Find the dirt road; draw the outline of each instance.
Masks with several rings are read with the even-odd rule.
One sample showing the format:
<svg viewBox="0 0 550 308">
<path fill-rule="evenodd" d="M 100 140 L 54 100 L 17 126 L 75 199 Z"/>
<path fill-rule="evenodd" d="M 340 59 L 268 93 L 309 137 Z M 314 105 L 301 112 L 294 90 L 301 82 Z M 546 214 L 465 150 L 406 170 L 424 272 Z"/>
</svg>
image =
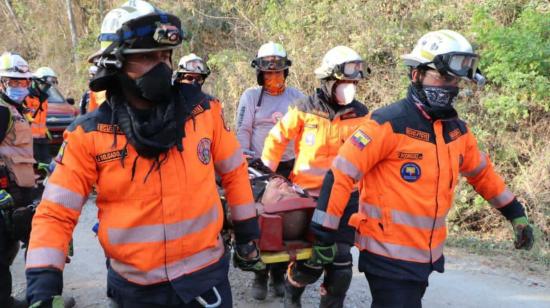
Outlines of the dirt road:
<svg viewBox="0 0 550 308">
<path fill-rule="evenodd" d="M 469 255 L 458 249 L 446 249 L 447 266 L 445 274 L 432 274 L 430 281 L 430 286 L 424 298 L 424 307 L 496 307 L 500 308 L 515 307 L 550 307 L 550 276 L 546 273 L 535 274 L 524 271 L 515 266 L 498 267 L 492 266 L 500 260 L 506 259 L 506 256 L 485 257 L 474 255 Z M 96 207 L 91 199 L 84 209 L 74 235 L 75 253 L 71 263 L 66 266 L 64 274 L 64 293 L 74 297 L 78 307 L 107 307 L 105 296 L 106 274 L 104 255 L 91 229 L 96 220 Z M 232 269 L 230 275 L 232 284 L 235 307 L 250 308 L 267 307 L 265 308 L 282 307 L 281 300 L 270 295 L 266 301 L 260 302 L 250 299 L 247 294 L 251 283 L 251 274 Z M 355 270 L 353 281 L 346 300 L 346 307 L 369 307 L 371 299 L 365 276 Z M 23 258 L 21 252 L 12 267 L 14 278 L 14 292 L 22 296 L 25 286 Z M 317 307 L 319 302 L 318 285 L 308 287 L 303 298 L 303 307 Z"/>
</svg>

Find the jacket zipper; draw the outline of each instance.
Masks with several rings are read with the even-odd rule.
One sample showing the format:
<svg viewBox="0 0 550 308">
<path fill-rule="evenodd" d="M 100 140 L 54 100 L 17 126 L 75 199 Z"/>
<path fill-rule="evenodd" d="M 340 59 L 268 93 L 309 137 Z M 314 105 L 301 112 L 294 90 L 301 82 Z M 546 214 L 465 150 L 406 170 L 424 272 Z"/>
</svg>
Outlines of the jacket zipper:
<svg viewBox="0 0 550 308">
<path fill-rule="evenodd" d="M 454 180 L 454 171 L 452 166 L 453 162 L 452 160 L 453 158 L 451 154 L 450 148 L 449 146 L 447 147 L 448 151 L 449 161 L 451 165 L 451 179 L 449 185 L 449 189 L 452 189 Z"/>
<path fill-rule="evenodd" d="M 435 209 L 430 236 L 429 244 L 430 260 L 430 269 L 433 270 L 433 265 L 432 244 L 433 236 L 434 232 L 438 209 L 439 205 L 438 204 L 439 186 L 440 176 L 440 167 L 439 154 L 437 142 L 437 131 L 434 126 L 434 129 L 435 139 L 434 139 L 436 147 L 436 157 L 438 173 L 437 174 L 436 188 L 435 205 L 436 203 Z"/>
</svg>

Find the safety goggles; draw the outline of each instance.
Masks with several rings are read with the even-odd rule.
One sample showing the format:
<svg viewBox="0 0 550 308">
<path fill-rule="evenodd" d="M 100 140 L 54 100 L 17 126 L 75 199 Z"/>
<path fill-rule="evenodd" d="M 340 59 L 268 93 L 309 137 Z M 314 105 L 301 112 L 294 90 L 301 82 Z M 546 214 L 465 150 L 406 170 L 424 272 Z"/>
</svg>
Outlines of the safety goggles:
<svg viewBox="0 0 550 308">
<path fill-rule="evenodd" d="M 291 65 L 291 61 L 284 57 L 274 56 L 267 57 L 257 58 L 252 62 L 252 66 L 262 71 L 278 71 L 286 69 Z"/>
<path fill-rule="evenodd" d="M 427 63 L 424 65 L 433 64 L 438 71 L 443 75 L 447 74 L 463 78 L 467 78 L 473 80 L 475 75 L 478 70 L 479 59 L 479 55 L 471 53 L 461 52 L 449 52 L 451 53 L 442 54 L 435 56 L 432 62 Z"/>
<path fill-rule="evenodd" d="M 58 85 L 58 79 L 56 77 L 50 76 L 46 76 L 48 77 L 44 77 L 38 80 L 42 81 L 40 82 L 46 83 L 52 85 Z"/>
<path fill-rule="evenodd" d="M 361 79 L 365 77 L 364 70 L 364 61 L 353 61 L 351 62 L 346 62 L 335 66 L 334 71 L 333 69 L 333 74 L 336 79 L 343 80 L 357 80 Z M 366 68 L 367 74 L 370 73 L 370 69 L 368 67 Z"/>
<path fill-rule="evenodd" d="M 204 75 L 209 75 L 210 71 L 209 69 L 202 60 L 196 59 L 198 60 L 194 60 L 188 61 L 183 65 L 179 65 L 179 71 L 187 73 L 194 73 Z"/>
<path fill-rule="evenodd" d="M 30 86 L 30 80 L 28 79 L 21 79 L 9 78 L 5 78 L 1 80 L 10 87 L 15 88 L 19 87 L 20 88 L 26 88 Z"/>
<path fill-rule="evenodd" d="M 200 84 L 202 84 L 204 83 L 204 79 L 202 76 L 202 75 L 189 74 L 185 74 L 178 80 L 183 80 L 187 81 L 191 83 L 196 82 Z"/>
</svg>

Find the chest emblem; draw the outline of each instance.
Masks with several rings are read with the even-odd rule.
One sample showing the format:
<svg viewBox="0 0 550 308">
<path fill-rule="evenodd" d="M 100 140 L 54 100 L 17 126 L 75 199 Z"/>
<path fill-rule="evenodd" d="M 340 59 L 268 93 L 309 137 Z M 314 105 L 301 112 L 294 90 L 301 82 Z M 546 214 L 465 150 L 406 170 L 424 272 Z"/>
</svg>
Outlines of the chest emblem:
<svg viewBox="0 0 550 308">
<path fill-rule="evenodd" d="M 421 176 L 421 169 L 416 163 L 408 162 L 404 164 L 403 164 L 400 171 L 401 175 L 401 176 L 405 181 L 410 182 L 416 182 Z"/>
<path fill-rule="evenodd" d="M 206 165 L 210 163 L 211 159 L 211 145 L 212 141 L 210 139 L 206 138 L 202 138 L 199 142 L 197 146 L 197 154 L 199 159 L 202 163 Z"/>
</svg>

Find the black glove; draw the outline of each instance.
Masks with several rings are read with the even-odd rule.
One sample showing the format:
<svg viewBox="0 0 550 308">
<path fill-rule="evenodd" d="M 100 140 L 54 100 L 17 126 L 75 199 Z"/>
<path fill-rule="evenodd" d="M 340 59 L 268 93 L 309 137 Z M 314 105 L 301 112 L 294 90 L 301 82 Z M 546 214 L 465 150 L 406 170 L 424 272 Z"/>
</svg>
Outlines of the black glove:
<svg viewBox="0 0 550 308">
<path fill-rule="evenodd" d="M 514 229 L 515 235 L 515 240 L 514 245 L 516 249 L 521 249 L 530 250 L 532 247 L 534 242 L 533 227 L 529 224 L 526 216 L 522 216 L 512 220 L 512 224 Z"/>
<path fill-rule="evenodd" d="M 317 281 L 323 272 L 324 266 L 332 263 L 336 255 L 337 247 L 335 243 L 330 244 L 326 243 L 317 242 L 313 245 L 311 257 L 305 262 L 294 262 L 289 265 L 287 276 L 288 281 L 295 287 L 303 287 L 306 285 L 311 284 Z"/>
<path fill-rule="evenodd" d="M 256 272 L 265 270 L 266 266 L 261 260 L 260 253 L 259 249 L 257 247 L 255 242 L 253 241 L 246 244 L 236 244 L 233 255 L 233 262 L 235 267 L 239 268 L 244 271 L 251 271 Z"/>
</svg>

